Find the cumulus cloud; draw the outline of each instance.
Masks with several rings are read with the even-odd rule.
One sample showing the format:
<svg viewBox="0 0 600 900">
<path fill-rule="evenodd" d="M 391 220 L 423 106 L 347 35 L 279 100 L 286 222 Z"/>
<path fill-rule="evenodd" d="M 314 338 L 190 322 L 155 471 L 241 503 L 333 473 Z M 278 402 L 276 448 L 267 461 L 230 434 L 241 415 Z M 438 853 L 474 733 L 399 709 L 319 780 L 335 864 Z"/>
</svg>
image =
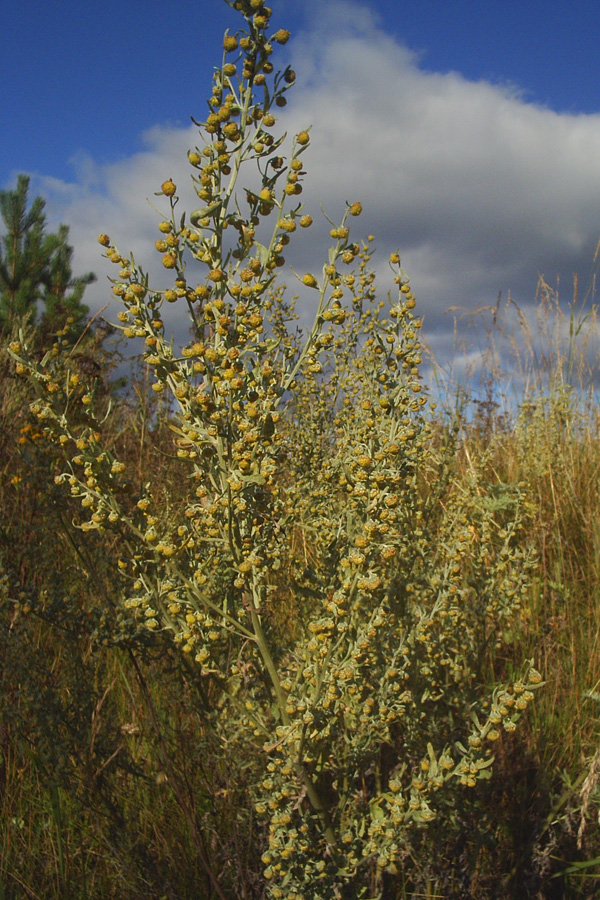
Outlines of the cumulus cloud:
<svg viewBox="0 0 600 900">
<path fill-rule="evenodd" d="M 457 73 L 440 74 L 422 69 L 418 55 L 386 33 L 369 7 L 352 0 L 308 0 L 306 28 L 288 46 L 298 78 L 279 123 L 289 134 L 311 125 L 311 145 L 305 157 L 308 171 L 303 200 L 316 219 L 320 204 L 334 220 L 342 216 L 346 201 L 361 200 L 365 213 L 355 224 L 356 237 L 374 233 L 379 254 L 376 260 L 382 292 L 392 286 L 385 263 L 390 250 L 399 249 L 425 319 L 425 335 L 439 357 L 448 356 L 453 345 L 452 319 L 443 313 L 451 305 L 473 310 L 510 293 L 526 309 L 533 302 L 539 273 L 552 282 L 560 276 L 567 301 L 572 272 L 585 282 L 600 232 L 600 115 L 568 115 L 527 103 L 513 86 L 468 81 Z M 71 185 L 41 178 L 33 186 L 49 200 L 50 215 L 70 224 L 78 271 L 96 270 L 100 278 L 86 296 L 93 307 L 103 306 L 109 295 L 103 275 L 111 273 L 98 254 L 97 231 L 108 231 L 123 252 L 132 250 L 141 264 L 157 266 L 153 249 L 158 217 L 146 199 L 163 206 L 153 193 L 167 176 L 179 184 L 190 183 L 186 152 L 196 141 L 196 130 L 157 127 L 145 135 L 145 151 L 105 167 L 88 158 L 78 160 Z M 319 244 L 326 234 L 326 227 L 313 231 L 304 249 L 306 271 L 319 265 Z"/>
</svg>

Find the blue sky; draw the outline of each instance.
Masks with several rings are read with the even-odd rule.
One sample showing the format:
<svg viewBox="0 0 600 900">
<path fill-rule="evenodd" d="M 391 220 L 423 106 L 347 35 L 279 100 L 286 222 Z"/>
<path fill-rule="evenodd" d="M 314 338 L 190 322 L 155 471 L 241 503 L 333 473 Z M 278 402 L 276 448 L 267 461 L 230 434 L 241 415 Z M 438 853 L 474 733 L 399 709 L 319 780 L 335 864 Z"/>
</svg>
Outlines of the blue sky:
<svg viewBox="0 0 600 900">
<path fill-rule="evenodd" d="M 361 225 L 376 236 L 382 264 L 389 250 L 399 248 L 416 290 L 431 342 L 442 357 L 450 351 L 449 325 L 442 312 L 455 304 L 471 310 L 510 293 L 524 308 L 533 303 L 538 275 L 560 282 L 568 299 L 573 271 L 589 279 L 595 246 L 600 236 L 600 67 L 597 61 L 600 8 L 594 0 L 418 0 L 271 0 L 274 27 L 289 27 L 293 39 L 278 52 L 281 65 L 291 61 L 299 77 L 280 122 L 287 130 L 313 125 L 306 205 L 323 203 L 334 218 L 347 200 L 360 199 L 366 212 Z M 185 0 L 172 4 L 124 0 L 93 5 L 67 0 L 4 1 L 0 79 L 3 86 L 3 138 L 0 144 L 0 188 L 12 187 L 20 171 L 31 173 L 33 190 L 47 198 L 48 220 L 70 224 L 77 271 L 96 270 L 100 280 L 86 296 L 93 309 L 106 301 L 105 267 L 94 241 L 99 230 L 115 234 L 121 249 L 151 254 L 156 220 L 146 201 L 166 176 L 186 177 L 185 153 L 196 141 L 189 116 L 202 117 L 225 27 L 236 28 L 240 17 L 221 0 Z M 316 258 L 317 245 L 306 247 L 307 256 Z"/>
<path fill-rule="evenodd" d="M 99 6 L 68 0 L 58 4 L 49 0 L 4 0 L 0 80 L 5 86 L 3 101 L 4 137 L 0 145 L 0 181 L 4 187 L 18 171 L 27 170 L 63 178 L 72 176 L 72 161 L 82 150 L 102 162 L 112 162 L 140 149 L 140 134 L 157 123 L 185 126 L 202 107 L 213 66 L 219 62 L 219 43 L 225 27 L 235 27 L 237 16 L 222 0 L 181 0 L 167 5 L 146 0 L 108 0 Z M 419 53 L 422 68 L 443 73 L 455 70 L 468 79 L 513 84 L 525 98 L 560 112 L 600 112 L 600 71 L 597 42 L 600 29 L 600 9 L 594 0 L 500 0 L 417 0 L 372 0 L 363 4 L 378 15 L 385 32 Z M 297 32 L 313 19 L 320 0 L 272 0 L 275 24 Z"/>
</svg>

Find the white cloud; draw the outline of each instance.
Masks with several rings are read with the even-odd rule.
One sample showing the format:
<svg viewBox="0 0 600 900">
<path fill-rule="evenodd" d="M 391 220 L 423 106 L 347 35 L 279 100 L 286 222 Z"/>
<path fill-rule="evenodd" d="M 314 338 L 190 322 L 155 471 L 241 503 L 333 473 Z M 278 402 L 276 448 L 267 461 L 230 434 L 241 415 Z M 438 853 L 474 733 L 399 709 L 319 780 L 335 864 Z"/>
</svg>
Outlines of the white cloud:
<svg viewBox="0 0 600 900">
<path fill-rule="evenodd" d="M 533 302 L 538 274 L 543 273 L 551 283 L 558 274 L 565 285 L 576 270 L 585 282 L 600 230 L 600 115 L 567 115 L 524 102 L 515 87 L 469 82 L 456 73 L 438 74 L 421 70 L 417 56 L 385 33 L 367 6 L 348 0 L 310 0 L 308 30 L 294 38 L 289 48 L 299 80 L 279 123 L 291 133 L 312 124 L 311 145 L 306 155 L 308 174 L 303 199 L 316 220 L 320 203 L 334 220 L 342 215 L 346 201 L 362 200 L 365 215 L 354 224 L 357 237 L 373 232 L 380 255 L 383 293 L 391 286 L 383 263 L 391 250 L 399 248 L 426 322 L 425 335 L 440 356 L 451 351 L 452 319 L 441 314 L 449 305 L 470 309 L 494 303 L 500 291 L 526 306 Z M 78 160 L 72 185 L 41 178 L 33 186 L 49 199 L 49 213 L 70 225 L 77 271 L 95 270 L 101 278 L 86 296 L 94 307 L 102 306 L 109 295 L 102 276 L 111 270 L 100 257 L 96 236 L 106 230 L 124 253 L 132 249 L 139 263 L 156 267 L 157 255 L 153 248 L 158 217 L 145 198 L 161 203 L 153 194 L 167 176 L 179 184 L 190 183 L 186 152 L 196 142 L 195 129 L 157 127 L 145 136 L 146 151 L 106 167 L 88 159 Z M 310 233 L 305 270 L 316 268 L 318 241 L 327 232 L 322 228 Z"/>
</svg>

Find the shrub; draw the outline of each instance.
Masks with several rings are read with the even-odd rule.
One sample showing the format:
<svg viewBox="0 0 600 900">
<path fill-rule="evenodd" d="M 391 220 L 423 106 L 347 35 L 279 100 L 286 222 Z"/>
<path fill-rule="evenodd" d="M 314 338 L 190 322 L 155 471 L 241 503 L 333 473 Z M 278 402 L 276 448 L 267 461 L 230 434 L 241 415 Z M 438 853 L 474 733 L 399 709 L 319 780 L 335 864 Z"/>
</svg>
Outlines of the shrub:
<svg viewBox="0 0 600 900">
<path fill-rule="evenodd" d="M 273 47 L 289 38 L 283 29 L 269 36 L 269 10 L 256 0 L 236 0 L 246 30 L 225 36 L 223 62 L 215 74 L 207 119 L 199 125 L 204 143 L 188 153 L 201 208 L 180 215 L 177 186 L 167 178 L 160 188 L 165 207 L 156 247 L 174 283 L 165 290 L 154 289 L 147 274 L 104 234 L 98 239 L 119 271 L 112 290 L 123 306 L 117 317 L 125 337 L 143 341 L 154 392 L 169 397 L 178 474 L 176 487 L 166 493 L 147 468 L 142 486 L 103 433 L 102 401 L 96 409 L 93 384 L 71 369 L 66 349 L 36 363 L 19 340 L 11 345 L 19 373 L 31 379 L 40 395 L 31 407 L 41 430 L 65 452 L 65 469 L 57 478 L 81 504 L 79 530 L 113 534 L 114 563 L 124 585 L 109 613 L 106 639 L 118 644 L 165 631 L 193 662 L 203 682 L 205 723 L 234 771 L 243 760 L 248 797 L 258 819 L 245 829 L 264 829 L 263 878 L 270 898 L 373 897 L 389 890 L 417 832 L 428 826 L 449 828 L 477 782 L 488 777 L 501 731 L 512 732 L 542 679 L 530 665 L 510 684 L 486 689 L 482 655 L 518 612 L 533 560 L 521 543 L 523 516 L 518 489 L 485 481 L 485 461 L 474 458 L 462 485 L 449 476 L 452 440 L 441 444 L 431 428 L 420 374 L 421 353 L 414 298 L 397 253 L 390 260 L 397 295 L 378 301 L 368 243 L 355 243 L 348 228 L 362 207 L 353 201 L 330 231 L 332 243 L 321 272 L 296 275 L 303 300 L 315 296 L 313 324 L 298 330 L 293 305 L 278 277 L 293 234 L 313 222 L 300 203 L 308 130 L 295 135 L 290 150 L 274 132 L 276 114 L 295 78 L 294 71 L 274 72 Z M 165 339 L 165 316 L 171 302 L 188 309 L 191 339 L 179 348 Z M 255 164 L 261 179 L 256 189 L 240 188 L 242 173 Z"/>
</svg>

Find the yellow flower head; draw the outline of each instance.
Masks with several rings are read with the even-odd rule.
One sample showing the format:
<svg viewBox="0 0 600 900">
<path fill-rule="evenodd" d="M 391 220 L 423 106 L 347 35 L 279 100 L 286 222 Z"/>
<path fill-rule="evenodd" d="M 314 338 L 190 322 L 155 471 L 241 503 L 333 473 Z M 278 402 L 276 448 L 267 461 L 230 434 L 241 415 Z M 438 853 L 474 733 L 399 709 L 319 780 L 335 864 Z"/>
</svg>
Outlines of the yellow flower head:
<svg viewBox="0 0 600 900">
<path fill-rule="evenodd" d="M 162 193 L 166 196 L 170 197 L 174 195 L 176 191 L 176 186 L 172 180 L 169 179 L 162 183 L 161 187 Z"/>
</svg>

